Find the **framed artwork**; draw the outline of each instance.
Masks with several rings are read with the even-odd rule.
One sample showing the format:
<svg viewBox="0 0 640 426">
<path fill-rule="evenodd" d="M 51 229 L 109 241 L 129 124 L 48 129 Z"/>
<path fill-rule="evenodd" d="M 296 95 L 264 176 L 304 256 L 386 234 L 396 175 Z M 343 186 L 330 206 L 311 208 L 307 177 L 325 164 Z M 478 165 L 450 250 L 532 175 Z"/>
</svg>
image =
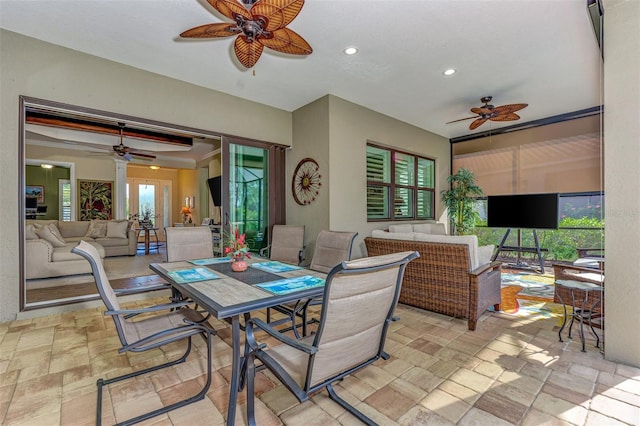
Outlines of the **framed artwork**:
<svg viewBox="0 0 640 426">
<path fill-rule="evenodd" d="M 113 209 L 113 181 L 85 180 L 78 179 L 79 220 L 84 221 L 95 219 L 102 219 L 107 220 L 112 219 Z"/>
<path fill-rule="evenodd" d="M 37 199 L 37 203 L 39 204 L 43 204 L 45 199 L 44 198 L 44 186 L 31 186 L 27 185 L 26 187 L 25 194 L 28 197 L 36 197 Z"/>
</svg>

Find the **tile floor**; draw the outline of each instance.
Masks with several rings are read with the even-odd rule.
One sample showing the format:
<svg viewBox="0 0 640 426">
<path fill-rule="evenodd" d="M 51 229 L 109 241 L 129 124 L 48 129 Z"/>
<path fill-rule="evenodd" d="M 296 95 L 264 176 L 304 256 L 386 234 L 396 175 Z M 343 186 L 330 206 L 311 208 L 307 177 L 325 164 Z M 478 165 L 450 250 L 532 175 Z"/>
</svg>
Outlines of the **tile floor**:
<svg viewBox="0 0 640 426">
<path fill-rule="evenodd" d="M 397 312 L 401 320 L 392 324 L 386 347 L 392 358 L 374 364 L 346 379 L 336 387 L 338 393 L 381 425 L 640 425 L 640 369 L 606 361 L 589 340 L 586 353 L 580 352 L 579 339 L 560 343 L 557 337 L 557 319 L 528 319 L 497 313 L 485 313 L 474 332 L 467 331 L 465 321 L 399 305 Z M 179 344 L 141 354 L 118 355 L 119 342 L 111 319 L 103 317 L 101 309 L 92 309 L 0 324 L 0 424 L 5 425 L 95 425 L 96 380 L 152 365 L 180 353 L 183 347 Z M 109 424 L 171 402 L 188 393 L 194 394 L 203 380 L 205 343 L 196 338 L 196 348 L 186 363 L 127 383 L 109 386 L 103 397 L 103 424 Z M 356 425 L 357 420 L 334 403 L 322 391 L 301 405 L 269 372 L 259 372 L 256 380 L 258 425 Z M 230 330 L 227 323 L 211 320 L 218 333 L 214 340 L 214 378 L 210 391 L 204 400 L 145 422 L 149 425 L 223 425 L 225 420 L 231 356 L 229 344 Z M 245 395 L 240 395 L 237 424 L 245 424 L 244 408 Z M 149 300 L 127 304 L 150 304 Z"/>
</svg>

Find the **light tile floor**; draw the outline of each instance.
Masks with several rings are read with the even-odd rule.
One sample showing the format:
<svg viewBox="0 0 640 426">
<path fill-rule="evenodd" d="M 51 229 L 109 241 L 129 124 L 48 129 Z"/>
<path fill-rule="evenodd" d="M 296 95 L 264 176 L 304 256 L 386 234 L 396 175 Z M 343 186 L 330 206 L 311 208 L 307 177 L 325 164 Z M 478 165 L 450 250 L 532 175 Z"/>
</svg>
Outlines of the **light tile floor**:
<svg viewBox="0 0 640 426">
<path fill-rule="evenodd" d="M 392 324 L 385 347 L 392 358 L 374 364 L 342 381 L 336 388 L 338 393 L 381 425 L 640 425 L 640 369 L 606 361 L 592 340 L 587 341 L 587 353 L 580 352 L 579 339 L 558 343 L 557 319 L 529 319 L 497 313 L 485 313 L 474 332 L 467 331 L 465 321 L 399 305 L 397 312 L 401 319 Z M 102 309 L 92 309 L 0 324 L 0 419 L 2 425 L 95 425 L 96 380 L 152 365 L 179 354 L 183 348 L 179 343 L 146 353 L 119 355 L 117 351 L 120 346 L 111 319 L 102 316 Z M 186 363 L 151 375 L 108 387 L 103 398 L 103 424 L 109 424 L 176 400 L 183 395 L 196 393 L 203 380 L 206 345 L 196 338 L 196 348 Z M 334 403 L 322 391 L 301 405 L 269 372 L 263 371 L 256 376 L 257 420 L 259 425 L 357 425 L 358 421 Z M 225 421 L 231 358 L 228 323 L 212 320 L 218 334 L 214 339 L 214 378 L 210 391 L 204 400 L 145 422 L 149 425 L 222 425 Z M 245 424 L 244 405 L 247 397 L 243 394 L 239 397 L 238 424 Z M 128 304 L 150 304 L 149 300 Z"/>
</svg>

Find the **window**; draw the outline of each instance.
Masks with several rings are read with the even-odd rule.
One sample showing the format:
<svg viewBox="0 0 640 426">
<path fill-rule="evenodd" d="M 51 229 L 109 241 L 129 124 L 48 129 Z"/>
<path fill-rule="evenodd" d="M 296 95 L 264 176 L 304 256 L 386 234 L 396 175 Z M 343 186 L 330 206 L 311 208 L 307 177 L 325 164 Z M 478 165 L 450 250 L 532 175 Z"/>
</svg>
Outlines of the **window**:
<svg viewBox="0 0 640 426">
<path fill-rule="evenodd" d="M 367 144 L 367 221 L 419 219 L 433 219 L 435 207 L 435 160 L 371 144 Z"/>
<path fill-rule="evenodd" d="M 59 203 L 60 209 L 59 214 L 60 220 L 65 221 L 71 221 L 71 185 L 70 180 L 66 179 L 59 179 Z"/>
</svg>

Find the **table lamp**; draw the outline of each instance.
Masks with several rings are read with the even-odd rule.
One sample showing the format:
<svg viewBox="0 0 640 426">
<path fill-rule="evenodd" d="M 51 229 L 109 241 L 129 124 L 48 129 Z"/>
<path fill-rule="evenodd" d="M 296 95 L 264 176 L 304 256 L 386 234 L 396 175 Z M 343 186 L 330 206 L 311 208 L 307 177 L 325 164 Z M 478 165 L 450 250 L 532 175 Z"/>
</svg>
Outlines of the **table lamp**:
<svg viewBox="0 0 640 426">
<path fill-rule="evenodd" d="M 189 218 L 190 213 L 191 215 L 191 209 L 187 206 L 183 206 L 180 212 L 183 216 L 183 223 L 186 224 Z"/>
</svg>

